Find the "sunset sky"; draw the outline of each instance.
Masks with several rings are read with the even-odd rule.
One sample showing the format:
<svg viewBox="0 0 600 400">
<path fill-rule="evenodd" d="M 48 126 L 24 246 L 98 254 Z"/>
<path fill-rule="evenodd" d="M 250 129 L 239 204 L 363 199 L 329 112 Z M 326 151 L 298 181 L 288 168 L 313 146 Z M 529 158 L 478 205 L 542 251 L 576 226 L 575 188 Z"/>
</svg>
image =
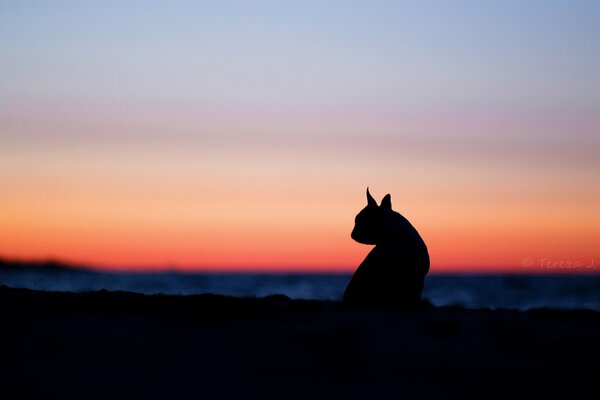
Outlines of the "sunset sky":
<svg viewBox="0 0 600 400">
<path fill-rule="evenodd" d="M 0 1 L 0 256 L 13 258 L 38 259 L 53 258 L 115 269 L 172 268 L 206 270 L 289 271 L 353 271 L 371 248 L 350 240 L 355 215 L 364 205 L 367 185 L 378 200 L 390 192 L 393 206 L 412 222 L 429 246 L 433 272 L 549 271 L 542 263 L 572 262 L 600 267 L 600 2 L 594 1 L 223 1 L 77 1 Z"/>
</svg>

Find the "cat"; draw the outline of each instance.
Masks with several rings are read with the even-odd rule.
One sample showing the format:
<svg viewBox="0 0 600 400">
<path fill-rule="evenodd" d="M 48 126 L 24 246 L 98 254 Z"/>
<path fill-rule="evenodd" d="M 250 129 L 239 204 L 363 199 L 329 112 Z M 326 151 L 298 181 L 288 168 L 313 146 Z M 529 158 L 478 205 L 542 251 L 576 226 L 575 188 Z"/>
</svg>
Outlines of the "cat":
<svg viewBox="0 0 600 400">
<path fill-rule="evenodd" d="M 355 272 L 343 295 L 343 302 L 350 305 L 365 306 L 388 306 L 393 307 L 414 306 L 420 304 L 425 277 L 429 270 L 430 262 L 427 246 L 417 231 L 406 218 L 397 212 L 392 210 L 391 198 L 390 194 L 385 195 L 379 207 L 367 188 L 367 206 L 355 217 L 355 225 L 351 235 L 352 239 L 360 243 L 375 246 Z"/>
</svg>

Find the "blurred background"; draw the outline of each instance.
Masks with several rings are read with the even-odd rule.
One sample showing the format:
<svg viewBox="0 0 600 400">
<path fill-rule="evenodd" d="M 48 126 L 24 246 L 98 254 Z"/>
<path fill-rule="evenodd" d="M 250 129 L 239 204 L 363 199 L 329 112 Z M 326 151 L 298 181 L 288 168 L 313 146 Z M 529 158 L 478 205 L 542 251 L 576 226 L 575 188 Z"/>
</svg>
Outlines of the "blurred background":
<svg viewBox="0 0 600 400">
<path fill-rule="evenodd" d="M 378 200 L 390 192 L 394 208 L 410 220 L 428 244 L 434 273 L 555 272 L 597 272 L 600 261 L 600 74 L 600 2 L 588 1 L 302 1 L 217 1 L 4 1 L 0 5 L 0 255 L 14 259 L 38 260 L 50 258 L 88 265 L 107 271 L 352 272 L 370 249 L 349 239 L 355 215 L 364 205 L 367 185 Z"/>
</svg>

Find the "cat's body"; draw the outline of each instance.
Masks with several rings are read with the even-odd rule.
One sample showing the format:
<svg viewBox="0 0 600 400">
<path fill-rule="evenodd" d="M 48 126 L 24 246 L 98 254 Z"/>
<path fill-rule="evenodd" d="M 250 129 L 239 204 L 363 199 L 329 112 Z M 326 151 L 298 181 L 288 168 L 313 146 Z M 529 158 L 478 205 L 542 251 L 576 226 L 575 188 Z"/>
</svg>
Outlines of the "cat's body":
<svg viewBox="0 0 600 400">
<path fill-rule="evenodd" d="M 346 304 L 372 306 L 410 306 L 418 304 L 420 300 L 425 276 L 429 270 L 429 257 L 426 245 L 417 231 L 408 220 L 391 208 L 391 199 L 388 194 L 384 199 L 379 207 L 367 190 L 368 205 L 357 216 L 352 238 L 360 243 L 376 245 L 357 269 L 344 294 L 343 300 Z"/>
</svg>

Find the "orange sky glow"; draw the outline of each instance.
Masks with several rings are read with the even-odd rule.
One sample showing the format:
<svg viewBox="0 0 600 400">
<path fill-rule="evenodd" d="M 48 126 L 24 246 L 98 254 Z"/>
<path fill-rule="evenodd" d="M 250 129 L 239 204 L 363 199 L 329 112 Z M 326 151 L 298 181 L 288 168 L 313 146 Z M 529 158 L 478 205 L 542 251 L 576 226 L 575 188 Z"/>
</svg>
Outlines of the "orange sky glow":
<svg viewBox="0 0 600 400">
<path fill-rule="evenodd" d="M 283 3 L 241 2 L 231 9 L 219 2 L 136 5 L 110 1 L 93 3 L 67 2 L 38 9 L 25 1 L 3 6 L 0 25 L 0 257 L 22 259 L 55 259 L 112 270 L 275 271 L 352 272 L 371 248 L 350 240 L 354 217 L 364 205 L 367 185 L 378 200 L 390 192 L 393 206 L 413 223 L 429 246 L 433 272 L 587 273 L 600 271 L 600 57 L 599 5 L 592 2 L 501 3 L 421 2 L 350 3 L 324 14 L 322 2 Z"/>
</svg>

